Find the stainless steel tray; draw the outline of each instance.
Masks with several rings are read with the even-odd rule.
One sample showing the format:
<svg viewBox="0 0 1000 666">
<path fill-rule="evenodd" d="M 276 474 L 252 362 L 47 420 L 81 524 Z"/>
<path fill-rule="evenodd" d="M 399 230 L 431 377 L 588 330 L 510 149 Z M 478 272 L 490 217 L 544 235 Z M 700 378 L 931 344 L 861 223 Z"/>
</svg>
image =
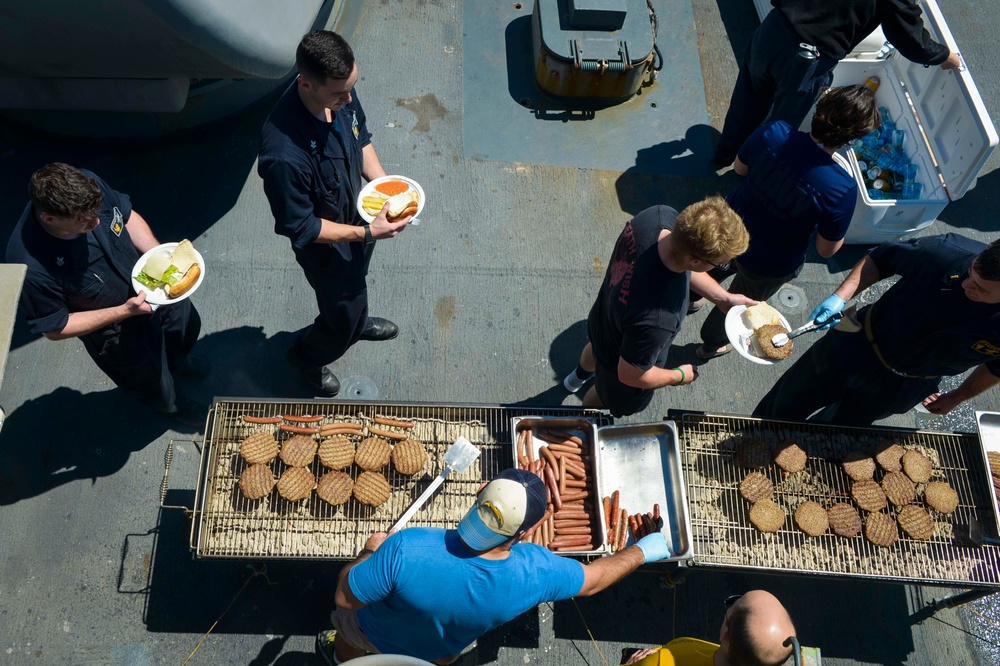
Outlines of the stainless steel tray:
<svg viewBox="0 0 1000 666">
<path fill-rule="evenodd" d="M 987 480 L 991 482 L 991 470 L 987 453 L 991 451 L 1000 452 L 1000 413 L 992 412 L 977 411 L 975 412 Z M 993 512 L 994 522 L 994 536 L 1000 536 L 1000 507 L 993 486 L 984 489 Z M 1000 474 L 1000 470 L 996 471 Z"/>
<path fill-rule="evenodd" d="M 662 530 L 674 556 L 670 561 L 692 559 L 691 521 L 685 487 L 683 483 L 680 452 L 676 426 L 671 420 L 662 422 L 599 427 L 597 431 L 599 455 L 594 457 L 598 464 L 601 497 L 608 496 L 616 490 L 620 490 L 620 505 L 631 514 L 651 511 L 654 504 L 659 504 L 664 524 Z M 634 543 L 630 534 L 628 543 Z"/>
<path fill-rule="evenodd" d="M 574 557 L 597 557 L 609 554 L 610 549 L 607 543 L 606 520 L 601 499 L 601 474 L 600 455 L 598 443 L 596 417 L 559 417 L 525 416 L 512 418 L 511 436 L 515 465 L 517 460 L 517 443 L 520 430 L 527 427 L 533 430 L 556 429 L 567 431 L 580 437 L 592 452 L 591 469 L 592 473 L 590 477 L 594 508 L 596 512 L 601 546 L 593 550 L 563 551 L 558 554 Z M 537 458 L 540 447 L 548 443 L 533 436 L 532 446 Z"/>
</svg>

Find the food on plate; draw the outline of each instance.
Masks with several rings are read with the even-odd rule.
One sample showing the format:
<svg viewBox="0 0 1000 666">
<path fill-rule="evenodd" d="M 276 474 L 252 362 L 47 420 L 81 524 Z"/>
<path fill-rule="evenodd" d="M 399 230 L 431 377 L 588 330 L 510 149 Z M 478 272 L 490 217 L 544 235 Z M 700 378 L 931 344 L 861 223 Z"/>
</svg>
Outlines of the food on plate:
<svg viewBox="0 0 1000 666">
<path fill-rule="evenodd" d="M 408 439 L 396 444 L 392 449 L 391 456 L 392 461 L 397 471 L 401 474 L 410 476 L 414 475 L 423 470 L 427 459 L 427 454 L 423 444 L 419 441 L 415 439 Z"/>
<path fill-rule="evenodd" d="M 905 450 L 897 443 L 891 441 L 887 441 L 880 444 L 876 451 L 876 459 L 881 467 L 887 472 L 899 472 L 902 468 L 901 460 Z"/>
<path fill-rule="evenodd" d="M 769 479 L 759 472 L 754 471 L 749 473 L 739 485 L 739 492 L 743 498 L 752 503 L 765 499 L 770 499 L 773 494 L 773 484 Z"/>
<path fill-rule="evenodd" d="M 755 330 L 756 342 L 764 357 L 773 360 L 782 360 L 789 357 L 792 353 L 794 344 L 790 338 L 784 345 L 777 347 L 771 341 L 776 335 L 790 332 L 784 326 L 780 324 L 767 324 Z"/>
<path fill-rule="evenodd" d="M 750 323 L 750 327 L 755 331 L 764 326 L 771 325 L 781 325 L 781 320 L 780 315 L 777 310 L 765 302 L 761 302 L 757 305 L 748 307 L 745 314 Z"/>
<path fill-rule="evenodd" d="M 876 466 L 875 460 L 869 455 L 861 451 L 852 451 L 845 456 L 842 463 L 843 469 L 852 480 L 857 481 L 873 479 Z"/>
<path fill-rule="evenodd" d="M 317 442 L 310 437 L 302 435 L 295 435 L 282 443 L 281 448 L 280 457 L 285 464 L 291 467 L 304 467 L 312 463 L 315 457 L 317 449 Z"/>
<path fill-rule="evenodd" d="M 414 189 L 408 191 L 388 198 L 388 203 L 389 209 L 386 216 L 390 222 L 395 222 L 401 219 L 409 216 L 416 215 L 419 207 L 418 194 Z"/>
<path fill-rule="evenodd" d="M 785 521 L 785 511 L 770 499 L 762 499 L 752 505 L 750 512 L 750 521 L 757 529 L 763 532 L 777 532 L 783 525 Z"/>
<path fill-rule="evenodd" d="M 912 481 L 903 472 L 889 472 L 883 478 L 881 483 L 882 487 L 888 498 L 895 506 L 900 507 L 911 503 L 915 498 L 915 487 Z"/>
<path fill-rule="evenodd" d="M 250 435 L 241 442 L 240 449 L 240 454 L 248 464 L 264 464 L 268 463 L 278 456 L 279 449 L 278 444 L 272 435 L 268 433 L 259 432 Z"/>
<path fill-rule="evenodd" d="M 289 467 L 282 475 L 277 484 L 279 494 L 285 499 L 289 501 L 300 501 L 307 498 L 315 486 L 316 481 L 312 472 L 306 467 Z"/>
<path fill-rule="evenodd" d="M 405 182 L 397 180 L 388 180 L 374 186 L 374 189 L 383 194 L 389 197 L 404 193 L 410 189 L 410 185 Z"/>
<path fill-rule="evenodd" d="M 932 465 L 926 456 L 915 450 L 909 450 L 904 453 L 902 460 L 903 469 L 906 475 L 915 483 L 926 483 L 930 479 L 932 472 Z"/>
<path fill-rule="evenodd" d="M 819 536 L 825 533 L 829 527 L 829 522 L 826 510 L 818 503 L 810 500 L 802 503 L 796 510 L 794 516 L 796 524 L 800 530 L 811 536 Z"/>
<path fill-rule="evenodd" d="M 378 215 L 381 211 L 389 197 L 381 194 L 370 194 L 372 195 L 367 195 L 362 198 L 362 207 L 365 212 L 374 217 Z"/>
<path fill-rule="evenodd" d="M 244 496 L 252 500 L 258 500 L 268 495 L 275 485 L 275 479 L 269 467 L 265 464 L 253 464 L 245 469 L 241 474 L 238 485 Z"/>
<path fill-rule="evenodd" d="M 316 491 L 318 497 L 328 503 L 335 506 L 346 503 L 350 498 L 352 494 L 354 483 L 349 474 L 338 471 L 332 471 L 323 475 L 319 480 L 317 484 Z"/>
<path fill-rule="evenodd" d="M 959 499 L 955 490 L 947 482 L 933 481 L 927 484 L 924 493 L 925 502 L 934 509 L 944 514 L 950 514 L 954 512 L 958 505 Z"/>
<path fill-rule="evenodd" d="M 864 479 L 853 483 L 851 490 L 851 495 L 857 503 L 863 510 L 871 512 L 876 512 L 881 510 L 887 506 L 886 496 L 879 484 L 871 479 Z"/>
<path fill-rule="evenodd" d="M 170 252 L 162 250 L 151 255 L 135 278 L 137 282 L 152 290 L 161 289 L 166 298 L 174 299 L 183 296 L 195 285 L 201 274 L 201 269 L 192 244 L 188 239 L 184 239 Z"/>
<path fill-rule="evenodd" d="M 916 540 L 929 540 L 933 535 L 935 527 L 933 519 L 925 509 L 916 505 L 907 505 L 902 508 L 899 513 L 897 518 L 900 526 L 910 537 Z"/>
<path fill-rule="evenodd" d="M 856 509 L 848 503 L 838 503 L 831 507 L 827 513 L 830 526 L 835 533 L 844 537 L 852 537 L 856 536 L 861 532 L 862 526 L 861 519 Z"/>
<path fill-rule="evenodd" d="M 381 469 L 387 465 L 390 459 L 391 451 L 391 447 L 387 440 L 378 437 L 368 437 L 360 442 L 357 448 L 355 456 L 355 460 L 360 468 L 370 471 L 376 471 Z"/>
<path fill-rule="evenodd" d="M 778 445 L 775 456 L 775 462 L 780 468 L 789 473 L 793 473 L 801 471 L 806 468 L 807 456 L 806 452 L 794 443 L 788 443 L 784 445 Z"/>
<path fill-rule="evenodd" d="M 353 442 L 345 436 L 336 436 L 323 440 L 319 446 L 318 453 L 321 462 L 325 467 L 336 470 L 344 469 L 350 466 L 354 462 L 355 454 L 355 446 Z"/>
<path fill-rule="evenodd" d="M 361 474 L 354 485 L 353 492 L 356 499 L 360 502 L 367 505 L 375 507 L 380 506 L 388 500 L 391 494 L 391 489 L 385 477 L 376 472 L 367 471 Z"/>
<path fill-rule="evenodd" d="M 897 541 L 898 537 L 898 529 L 895 521 L 891 516 L 878 512 L 876 513 L 870 513 L 865 520 L 865 535 L 873 544 L 884 547 L 889 547 Z"/>
</svg>

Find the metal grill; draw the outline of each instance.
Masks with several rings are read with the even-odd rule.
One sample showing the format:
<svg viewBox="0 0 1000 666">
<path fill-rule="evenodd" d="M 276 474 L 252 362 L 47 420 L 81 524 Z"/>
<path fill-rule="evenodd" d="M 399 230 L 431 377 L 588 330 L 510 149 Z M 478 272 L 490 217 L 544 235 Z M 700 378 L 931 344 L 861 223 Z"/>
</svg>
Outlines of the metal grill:
<svg viewBox="0 0 1000 666">
<path fill-rule="evenodd" d="M 251 400 L 243 398 L 220 398 L 214 404 L 203 447 L 190 544 L 198 557 L 210 558 L 353 559 L 372 533 L 387 530 L 442 469 L 444 452 L 462 434 L 481 449 L 480 457 L 466 473 L 452 475 L 409 525 L 453 528 L 471 505 L 482 481 L 513 465 L 510 430 L 511 417 L 523 415 L 578 416 L 586 412 L 579 409 L 507 408 L 503 407 L 316 400 Z M 261 501 L 246 500 L 237 485 L 246 464 L 238 453 L 241 441 L 254 432 L 272 432 L 280 442 L 287 434 L 278 432 L 278 425 L 245 424 L 243 416 L 273 417 L 285 414 L 324 415 L 324 422 L 348 420 L 368 426 L 376 415 L 414 422 L 411 436 L 423 442 L 430 458 L 424 474 L 411 477 L 398 474 L 390 464 L 382 470 L 393 489 L 388 503 L 372 508 L 353 500 L 334 508 L 313 494 L 302 502 L 287 502 L 275 491 Z M 287 469 L 280 458 L 269 464 L 277 479 Z M 317 459 L 310 467 L 317 479 L 327 472 Z M 354 464 L 346 471 L 356 480 L 361 471 Z M 601 424 L 610 419 L 598 413 Z"/>
<path fill-rule="evenodd" d="M 770 573 L 800 573 L 871 578 L 913 583 L 1000 586 L 1000 547 L 964 547 L 954 544 L 953 525 L 968 524 L 973 517 L 992 525 L 992 518 L 984 518 L 989 474 L 984 468 L 978 440 L 973 436 L 875 428 L 852 428 L 768 421 L 753 418 L 704 414 L 685 414 L 679 420 L 682 457 L 691 515 L 695 566 L 757 569 Z M 835 500 L 851 502 L 849 492 L 851 482 L 839 462 L 844 455 L 858 449 L 871 451 L 878 442 L 888 439 L 923 452 L 934 466 L 933 480 L 945 480 L 957 491 L 960 503 L 955 513 L 947 517 L 932 511 L 936 531 L 929 541 L 910 540 L 901 529 L 899 540 L 889 548 L 877 547 L 863 536 L 844 538 L 829 532 L 819 537 L 809 537 L 794 526 L 793 510 L 805 500 L 815 500 L 828 509 Z M 775 501 L 787 511 L 785 525 L 775 534 L 761 533 L 749 522 L 749 504 L 740 495 L 737 487 L 748 471 L 735 460 L 736 441 L 747 435 L 761 438 L 770 443 L 795 442 L 809 454 L 806 470 L 786 477 L 776 465 L 761 471 L 775 484 Z M 922 497 L 923 484 L 917 484 L 918 497 Z"/>
</svg>

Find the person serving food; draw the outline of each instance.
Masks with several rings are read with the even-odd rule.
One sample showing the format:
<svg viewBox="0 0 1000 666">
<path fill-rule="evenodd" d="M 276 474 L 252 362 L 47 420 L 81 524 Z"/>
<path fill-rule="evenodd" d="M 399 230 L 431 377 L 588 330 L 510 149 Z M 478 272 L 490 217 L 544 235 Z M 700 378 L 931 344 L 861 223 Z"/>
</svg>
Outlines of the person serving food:
<svg viewBox="0 0 1000 666">
<path fill-rule="evenodd" d="M 30 185 L 30 201 L 13 231 L 6 252 L 6 262 L 28 264 L 20 302 L 30 331 L 55 341 L 79 337 L 89 355 L 116 385 L 150 408 L 188 425 L 204 425 L 207 408 L 178 394 L 173 375 L 204 377 L 208 372 L 208 363 L 190 354 L 200 334 L 201 318 L 189 299 L 160 307 L 154 312 L 144 291 L 132 292 L 131 273 L 142 254 L 160 245 L 145 219 L 133 209 L 129 196 L 116 191 L 95 174 L 61 163 L 50 163 L 32 174 Z"/>
</svg>

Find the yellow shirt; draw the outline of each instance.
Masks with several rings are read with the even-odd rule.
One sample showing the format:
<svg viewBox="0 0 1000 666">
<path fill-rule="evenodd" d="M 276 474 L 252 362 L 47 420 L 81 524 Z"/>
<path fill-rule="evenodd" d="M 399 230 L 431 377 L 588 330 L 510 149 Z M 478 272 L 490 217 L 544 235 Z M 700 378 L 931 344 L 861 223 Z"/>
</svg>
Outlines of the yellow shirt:
<svg viewBox="0 0 1000 666">
<path fill-rule="evenodd" d="M 712 666 L 715 654 L 720 646 L 714 643 L 692 638 L 680 638 L 669 642 L 655 653 L 635 662 L 635 666 Z"/>
</svg>

